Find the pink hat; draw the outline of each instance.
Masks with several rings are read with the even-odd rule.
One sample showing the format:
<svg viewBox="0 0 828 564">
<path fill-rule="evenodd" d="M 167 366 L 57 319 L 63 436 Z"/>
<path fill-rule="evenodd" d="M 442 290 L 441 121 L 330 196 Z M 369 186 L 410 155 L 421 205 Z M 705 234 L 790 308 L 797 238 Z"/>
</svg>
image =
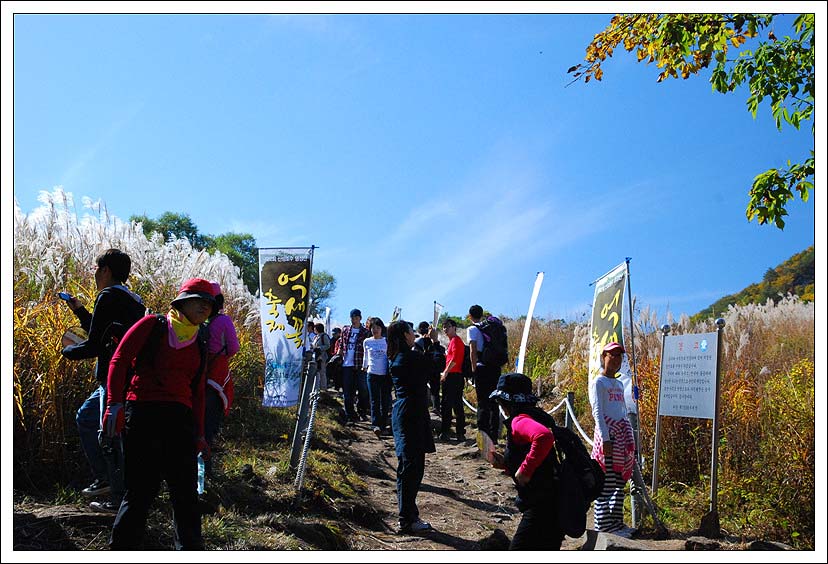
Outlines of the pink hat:
<svg viewBox="0 0 828 564">
<path fill-rule="evenodd" d="M 213 297 L 214 296 L 222 295 L 221 288 L 218 282 L 212 281 L 210 283 L 211 285 Z"/>
<path fill-rule="evenodd" d="M 615 351 L 620 350 L 623 354 L 625 351 L 624 347 L 620 344 L 616 342 L 609 342 L 604 346 L 602 350 L 602 354 Z"/>
</svg>

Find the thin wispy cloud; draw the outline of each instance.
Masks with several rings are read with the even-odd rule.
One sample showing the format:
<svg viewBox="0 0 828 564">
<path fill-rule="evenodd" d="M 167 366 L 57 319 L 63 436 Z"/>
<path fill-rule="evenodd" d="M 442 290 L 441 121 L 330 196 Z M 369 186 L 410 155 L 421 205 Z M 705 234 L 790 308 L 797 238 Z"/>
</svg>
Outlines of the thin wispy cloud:
<svg viewBox="0 0 828 564">
<path fill-rule="evenodd" d="M 134 105 L 110 126 L 93 146 L 86 149 L 78 156 L 61 176 L 61 184 L 66 185 L 78 184 L 77 180 L 82 173 L 95 159 L 100 151 L 109 147 L 118 134 L 135 118 L 144 106 L 143 102 Z"/>
</svg>

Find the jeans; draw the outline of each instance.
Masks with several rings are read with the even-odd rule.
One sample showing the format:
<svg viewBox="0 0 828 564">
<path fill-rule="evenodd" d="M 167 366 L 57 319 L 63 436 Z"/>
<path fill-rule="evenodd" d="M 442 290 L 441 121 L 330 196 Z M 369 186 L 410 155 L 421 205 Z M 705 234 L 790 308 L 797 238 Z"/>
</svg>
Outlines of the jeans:
<svg viewBox="0 0 828 564">
<path fill-rule="evenodd" d="M 478 365 L 474 374 L 475 378 L 475 386 L 478 406 L 477 417 L 478 429 L 487 433 L 495 444 L 498 443 L 501 425 L 499 410 L 497 403 L 489 399 L 489 395 L 493 392 L 497 385 L 498 380 L 500 376 L 500 368 Z"/>
<path fill-rule="evenodd" d="M 108 482 L 111 489 L 111 500 L 116 504 L 120 504 L 124 492 L 123 461 L 123 450 L 120 438 L 102 440 L 102 419 L 106 401 L 106 387 L 99 385 L 80 407 L 76 416 L 76 423 L 78 428 L 82 449 L 91 467 L 94 479 Z"/>
<path fill-rule="evenodd" d="M 399 515 L 399 524 L 404 527 L 413 523 L 419 519 L 419 511 L 416 505 L 416 498 L 424 475 L 425 459 L 425 453 L 410 455 L 404 454 L 398 458 L 397 479 L 397 491 Z"/>
<path fill-rule="evenodd" d="M 456 421 L 456 432 L 459 437 L 465 435 L 465 417 L 464 406 L 462 400 L 462 395 L 465 382 L 462 373 L 449 373 L 446 378 L 442 383 L 441 426 L 441 433 L 447 434 L 450 430 L 453 411 Z"/>
<path fill-rule="evenodd" d="M 353 419 L 357 419 L 357 408 L 360 413 L 368 413 L 369 409 L 368 390 L 367 379 L 365 373 L 353 366 L 342 366 L 343 399 L 345 404 L 345 411 L 349 418 Z M 359 404 L 355 409 L 355 394 L 357 394 L 356 402 Z"/>
<path fill-rule="evenodd" d="M 368 373 L 367 377 L 371 409 L 371 425 L 383 429 L 389 424 L 389 417 L 391 406 L 391 378 L 389 374 L 381 375 Z"/>
</svg>

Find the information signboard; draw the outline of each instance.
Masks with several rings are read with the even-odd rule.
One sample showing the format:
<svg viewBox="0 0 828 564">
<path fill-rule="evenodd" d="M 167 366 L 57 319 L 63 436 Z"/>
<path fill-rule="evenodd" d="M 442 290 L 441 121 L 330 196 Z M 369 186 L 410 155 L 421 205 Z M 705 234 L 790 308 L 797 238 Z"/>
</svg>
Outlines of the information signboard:
<svg viewBox="0 0 828 564">
<path fill-rule="evenodd" d="M 658 415 L 714 419 L 716 388 L 717 332 L 702 334 L 690 334 L 670 336 L 665 337 L 662 362 L 662 371 L 659 392 Z"/>
</svg>

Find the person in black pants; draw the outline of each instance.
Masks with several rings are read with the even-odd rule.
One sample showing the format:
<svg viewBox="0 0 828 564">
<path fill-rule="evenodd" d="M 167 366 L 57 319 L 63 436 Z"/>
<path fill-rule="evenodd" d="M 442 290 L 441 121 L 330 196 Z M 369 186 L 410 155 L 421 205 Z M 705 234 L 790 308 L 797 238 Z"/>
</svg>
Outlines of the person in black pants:
<svg viewBox="0 0 828 564">
<path fill-rule="evenodd" d="M 416 498 L 424 475 L 425 454 L 436 451 L 430 428 L 429 404 L 427 382 L 428 374 L 426 361 L 422 353 L 413 347 L 415 338 L 410 324 L 405 321 L 396 321 L 388 327 L 387 351 L 391 376 L 396 395 L 392 410 L 392 427 L 398 464 L 397 471 L 397 491 L 400 533 L 420 533 L 432 530 L 431 524 L 420 519 Z"/>
<path fill-rule="evenodd" d="M 517 373 L 509 373 L 500 377 L 497 385 L 490 398 L 501 406 L 508 417 L 505 423 L 506 433 L 505 453 L 492 452 L 490 462 L 494 467 L 502 469 L 513 478 L 517 489 L 516 504 L 523 515 L 510 545 L 510 550 L 559 550 L 565 536 L 558 522 L 556 502 L 557 492 L 556 464 L 554 446 L 555 438 L 547 423 L 551 417 L 536 406 L 538 398 L 532 394 L 532 382 L 527 376 Z"/>
<path fill-rule="evenodd" d="M 469 317 L 473 323 L 467 330 L 468 343 L 470 348 L 471 367 L 477 398 L 477 419 L 478 429 L 488 434 L 492 441 L 497 444 L 499 439 L 501 424 L 500 417 L 496 403 L 489 399 L 491 393 L 495 390 L 501 371 L 500 366 L 490 366 L 483 363 L 482 359 L 485 342 L 483 334 L 477 325 L 482 320 L 484 311 L 480 305 L 472 305 L 469 309 Z"/>
<path fill-rule="evenodd" d="M 443 370 L 440 374 L 440 381 L 442 385 L 441 427 L 440 439 L 444 441 L 450 438 L 449 433 L 451 426 L 453 412 L 456 422 L 456 439 L 461 442 L 465 440 L 465 415 L 462 397 L 464 385 L 464 379 L 462 371 L 464 360 L 465 348 L 461 338 L 457 334 L 457 324 L 453 319 L 447 318 L 443 324 L 443 330 L 448 338 L 449 342 L 445 357 L 445 365 Z"/>
<path fill-rule="evenodd" d="M 112 358 L 108 378 L 107 408 L 104 417 L 103 430 L 111 437 L 124 430 L 126 492 L 115 519 L 109 545 L 113 550 L 134 550 L 140 548 L 150 507 L 158 494 L 162 478 L 167 482 L 174 514 L 176 548 L 191 550 L 203 549 L 197 489 L 197 452 L 209 459 L 210 450 L 204 436 L 206 336 L 200 336 L 199 327 L 210 315 L 214 300 L 210 281 L 197 278 L 184 282 L 166 317 L 145 316 L 127 332 Z M 134 374 L 127 385 L 127 369 L 134 366 Z"/>
</svg>

